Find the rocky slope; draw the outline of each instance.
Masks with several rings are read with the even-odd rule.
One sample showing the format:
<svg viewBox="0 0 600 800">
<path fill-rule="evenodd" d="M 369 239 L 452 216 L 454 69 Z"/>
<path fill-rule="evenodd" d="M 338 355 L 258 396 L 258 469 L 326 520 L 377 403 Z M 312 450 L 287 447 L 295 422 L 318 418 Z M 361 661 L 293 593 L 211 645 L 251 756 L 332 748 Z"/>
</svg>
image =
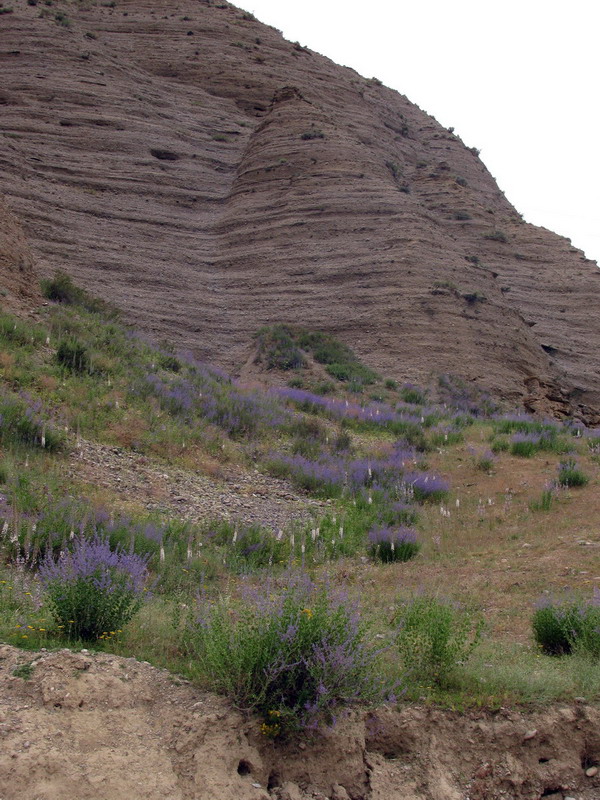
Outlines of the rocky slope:
<svg viewBox="0 0 600 800">
<path fill-rule="evenodd" d="M 69 651 L 28 653 L 3 644 L 0 648 L 0 784 L 3 800 L 97 800 L 165 800 L 360 800 L 532 800 L 540 798 L 594 800 L 600 791 L 600 775 L 596 766 L 600 759 L 599 710 L 582 704 L 552 708 L 540 714 L 509 711 L 458 714 L 413 706 L 352 715 L 331 731 L 289 744 L 273 742 L 260 734 L 258 722 L 246 719 L 221 699 L 199 692 L 190 685 L 144 663 L 107 654 L 76 653 Z"/>
<path fill-rule="evenodd" d="M 264 323 L 289 322 L 331 331 L 351 345 L 366 362 L 392 377 L 423 381 L 440 372 L 456 373 L 502 396 L 540 410 L 571 411 L 597 422 L 600 404 L 600 272 L 563 238 L 522 222 L 475 153 L 401 95 L 282 38 L 278 32 L 223 1 L 120 0 L 116 3 L 31 5 L 15 0 L 11 13 L 0 14 L 0 123 L 0 192 L 25 227 L 33 251 L 45 273 L 64 268 L 86 287 L 118 304 L 139 326 L 192 348 L 200 355 L 235 370 L 249 357 L 254 332 Z"/>
</svg>

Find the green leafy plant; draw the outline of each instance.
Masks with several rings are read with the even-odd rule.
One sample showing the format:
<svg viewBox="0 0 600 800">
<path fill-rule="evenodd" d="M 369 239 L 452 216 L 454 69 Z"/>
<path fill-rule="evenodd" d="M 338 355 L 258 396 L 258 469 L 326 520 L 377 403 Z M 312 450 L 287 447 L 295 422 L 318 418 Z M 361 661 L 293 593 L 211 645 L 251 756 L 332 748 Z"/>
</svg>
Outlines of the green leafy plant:
<svg viewBox="0 0 600 800">
<path fill-rule="evenodd" d="M 581 470 L 574 459 L 568 459 L 559 464 L 557 481 L 560 486 L 569 487 L 580 487 L 584 486 L 589 482 L 589 478 Z"/>
<path fill-rule="evenodd" d="M 318 588 L 306 577 L 289 576 L 284 591 L 275 593 L 273 585 L 267 585 L 260 591 L 248 594 L 240 605 L 222 601 L 212 605 L 202 601 L 199 621 L 188 632 L 187 647 L 208 687 L 229 696 L 240 708 L 257 712 L 263 717 L 262 733 L 272 738 L 293 731 L 331 724 L 340 709 L 357 702 L 372 700 L 378 695 L 375 673 L 377 654 L 365 646 L 364 629 L 356 611 L 341 597 L 333 597 L 324 589 Z"/>
<path fill-rule="evenodd" d="M 558 600 L 548 597 L 542 599 L 535 610 L 532 622 L 533 634 L 536 642 L 547 655 L 563 655 L 578 651 L 594 657 L 600 657 L 600 593 L 596 589 L 592 600 L 586 601 L 572 596 Z"/>
<path fill-rule="evenodd" d="M 450 601 L 427 595 L 418 595 L 401 607 L 396 617 L 396 622 L 399 626 L 397 641 L 404 665 L 409 679 L 420 684 L 432 683 L 443 686 L 448 683 L 454 671 L 467 660 L 480 640 L 483 627 L 482 617 Z"/>
<path fill-rule="evenodd" d="M 71 550 L 54 559 L 49 555 L 40 568 L 39 574 L 56 624 L 70 639 L 93 640 L 112 637 L 132 618 L 142 605 L 147 577 L 146 559 L 119 549 L 111 550 L 108 540 L 97 537 L 91 540 L 79 537 Z"/>
<path fill-rule="evenodd" d="M 90 359 L 88 351 L 84 344 L 73 338 L 66 338 L 61 340 L 57 348 L 56 359 L 58 363 L 67 369 L 73 372 L 80 373 L 87 372 L 90 368 Z"/>
<path fill-rule="evenodd" d="M 57 271 L 52 279 L 45 279 L 41 281 L 42 292 L 46 298 L 54 302 L 78 306 L 92 313 L 102 314 L 108 318 L 116 316 L 116 310 L 100 299 L 94 297 L 74 283 L 71 277 L 63 271 Z"/>
</svg>

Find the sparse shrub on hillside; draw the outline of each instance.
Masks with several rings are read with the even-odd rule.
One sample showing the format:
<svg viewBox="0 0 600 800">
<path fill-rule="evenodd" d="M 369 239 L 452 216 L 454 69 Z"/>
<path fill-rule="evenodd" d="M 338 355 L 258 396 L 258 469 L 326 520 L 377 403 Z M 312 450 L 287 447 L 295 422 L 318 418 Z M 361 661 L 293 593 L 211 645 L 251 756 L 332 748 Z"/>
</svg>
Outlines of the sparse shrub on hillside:
<svg viewBox="0 0 600 800">
<path fill-rule="evenodd" d="M 405 562 L 414 558 L 422 547 L 418 541 L 416 533 L 413 529 L 404 527 L 395 528 L 375 527 L 370 530 L 368 536 L 370 551 L 373 558 L 385 563 L 400 561 Z"/>
<path fill-rule="evenodd" d="M 421 405 L 426 402 L 426 396 L 425 392 L 415 385 L 406 383 L 400 388 L 400 395 L 405 402 L 410 404 Z"/>
<path fill-rule="evenodd" d="M 555 493 L 553 485 L 548 485 L 543 490 L 539 499 L 531 501 L 529 505 L 530 510 L 535 511 L 550 511 L 555 499 Z"/>
<path fill-rule="evenodd" d="M 515 433 L 511 438 L 510 451 L 512 455 L 517 455 L 523 457 L 531 457 L 539 448 L 540 435 L 535 433 Z"/>
<path fill-rule="evenodd" d="M 88 351 L 84 344 L 73 338 L 65 338 L 59 342 L 56 354 L 56 360 L 60 365 L 73 372 L 82 373 L 90 370 L 90 359 Z"/>
<path fill-rule="evenodd" d="M 336 387 L 334 383 L 330 381 L 321 381 L 314 385 L 314 394 L 321 396 L 329 395 L 335 393 Z"/>
<path fill-rule="evenodd" d="M 32 345 L 34 346 L 43 343 L 45 338 L 44 333 L 41 328 L 35 325 L 31 325 L 10 315 L 0 312 L 0 339 L 10 343 L 25 347 Z"/>
<path fill-rule="evenodd" d="M 574 459 L 567 459 L 559 464 L 557 481 L 560 486 L 569 487 L 580 487 L 584 486 L 589 482 L 589 478 L 583 472 L 579 467 L 577 463 Z"/>
<path fill-rule="evenodd" d="M 401 177 L 402 171 L 398 164 L 394 161 L 386 160 L 385 164 L 388 169 L 394 178 L 397 179 Z"/>
<path fill-rule="evenodd" d="M 79 306 L 92 313 L 98 313 L 108 318 L 116 316 L 116 310 L 109 306 L 106 302 L 94 297 L 74 283 L 70 276 L 61 271 L 57 271 L 54 278 L 41 280 L 42 292 L 46 298 L 54 302 L 70 305 Z"/>
<path fill-rule="evenodd" d="M 257 335 L 259 352 L 259 358 L 265 361 L 267 369 L 273 369 L 288 370 L 299 369 L 305 365 L 305 359 L 296 344 L 289 328 L 283 325 L 260 328 Z"/>
<path fill-rule="evenodd" d="M 492 453 L 497 454 L 501 452 L 507 452 L 510 450 L 511 444 L 507 437 L 499 436 L 501 437 L 493 437 L 491 444 L 491 449 Z"/>
<path fill-rule="evenodd" d="M 487 473 L 491 472 L 496 462 L 496 458 L 494 453 L 490 450 L 488 450 L 481 453 L 477 454 L 475 461 L 476 468 L 481 471 Z"/>
<path fill-rule="evenodd" d="M 481 293 L 477 291 L 469 291 L 461 293 L 461 297 L 465 300 L 471 305 L 473 305 L 479 302 L 482 303 L 486 302 L 487 300 L 486 296 Z"/>
<path fill-rule="evenodd" d="M 546 596 L 539 602 L 532 621 L 533 632 L 535 640 L 542 650 L 549 655 L 563 655 L 577 651 L 598 658 L 600 654 L 600 593 L 596 588 L 592 600 L 585 601 L 573 596 L 557 600 Z"/>
<path fill-rule="evenodd" d="M 472 219 L 472 216 L 467 212 L 463 210 L 459 210 L 459 211 L 454 212 L 453 217 L 454 220 L 461 221 L 467 221 Z"/>
<path fill-rule="evenodd" d="M 70 27 L 71 22 L 67 14 L 64 12 L 59 11 L 54 14 L 54 19 L 57 24 L 64 27 Z"/>
<path fill-rule="evenodd" d="M 377 654 L 365 647 L 364 629 L 357 612 L 343 597 L 335 597 L 326 590 L 315 586 L 306 576 L 288 579 L 283 593 L 268 583 L 261 589 L 248 593 L 240 605 L 222 601 L 212 606 L 201 600 L 197 624 L 189 632 L 187 643 L 189 654 L 195 660 L 198 672 L 209 688 L 229 696 L 239 708 L 256 712 L 263 717 L 262 733 L 272 738 L 293 732 L 333 724 L 340 711 L 354 704 L 378 699 L 380 693 L 375 678 Z"/>
<path fill-rule="evenodd" d="M 325 139 L 325 134 L 319 129 L 311 129 L 311 130 L 303 132 L 300 137 L 302 140 Z"/>
<path fill-rule="evenodd" d="M 121 550 L 111 550 L 107 540 L 99 538 L 91 540 L 80 537 L 70 551 L 64 553 L 56 560 L 49 556 L 41 566 L 39 573 L 56 624 L 70 639 L 92 641 L 104 637 L 112 636 L 130 620 L 142 605 L 147 577 L 146 560 L 134 554 L 129 554 Z"/>
<path fill-rule="evenodd" d="M 488 393 L 456 376 L 448 374 L 441 374 L 438 379 L 438 390 L 441 402 L 457 410 L 478 418 L 488 417 L 498 412 L 498 406 Z"/>
<path fill-rule="evenodd" d="M 504 243 L 508 243 L 508 236 L 502 231 L 495 230 L 484 235 L 485 239 L 497 242 Z"/>
<path fill-rule="evenodd" d="M 408 680 L 424 685 L 430 682 L 442 686 L 448 683 L 454 671 L 466 661 L 480 640 L 483 627 L 482 617 L 453 602 L 426 595 L 419 595 L 401 607 L 395 620 L 399 627 L 397 641 Z"/>
<path fill-rule="evenodd" d="M 4 446 L 13 444 L 24 445 L 55 451 L 64 446 L 65 436 L 51 422 L 41 403 L 31 398 L 24 393 L 20 396 L 0 393 L 0 441 Z"/>
</svg>

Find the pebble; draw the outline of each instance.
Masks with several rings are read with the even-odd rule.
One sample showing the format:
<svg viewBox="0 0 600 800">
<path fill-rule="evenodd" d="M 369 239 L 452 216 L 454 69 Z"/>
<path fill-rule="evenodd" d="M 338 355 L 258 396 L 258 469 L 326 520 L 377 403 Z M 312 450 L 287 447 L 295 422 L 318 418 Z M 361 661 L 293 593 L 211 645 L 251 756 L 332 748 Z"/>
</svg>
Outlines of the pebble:
<svg viewBox="0 0 600 800">
<path fill-rule="evenodd" d="M 598 773 L 598 767 L 594 766 L 591 767 L 587 769 L 586 768 L 585 775 L 588 777 L 595 777 Z"/>
<path fill-rule="evenodd" d="M 525 733 L 524 738 L 525 741 L 533 739 L 537 734 L 537 729 L 533 729 Z"/>
</svg>

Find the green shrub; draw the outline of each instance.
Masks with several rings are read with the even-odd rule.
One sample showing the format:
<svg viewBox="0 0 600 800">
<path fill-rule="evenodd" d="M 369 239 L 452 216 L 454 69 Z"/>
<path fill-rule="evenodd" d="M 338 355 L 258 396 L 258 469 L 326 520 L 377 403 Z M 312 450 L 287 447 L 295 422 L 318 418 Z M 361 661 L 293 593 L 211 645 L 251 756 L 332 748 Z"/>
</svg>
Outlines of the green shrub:
<svg viewBox="0 0 600 800">
<path fill-rule="evenodd" d="M 59 364 L 71 371 L 77 373 L 82 373 L 90 370 L 90 360 L 87 348 L 80 342 L 73 338 L 66 338 L 61 340 L 57 348 L 56 359 Z"/>
<path fill-rule="evenodd" d="M 401 608 L 396 618 L 399 628 L 397 640 L 404 666 L 410 679 L 420 684 L 433 683 L 439 685 L 447 684 L 456 668 L 466 661 L 480 640 L 484 622 L 481 617 L 454 603 L 431 596 L 422 595 L 414 598 Z"/>
<path fill-rule="evenodd" d="M 575 460 L 573 459 L 568 459 L 565 461 L 560 463 L 558 471 L 558 484 L 564 487 L 581 487 L 586 485 L 589 481 L 588 477 L 580 470 Z"/>
<path fill-rule="evenodd" d="M 38 571 L 56 624 L 71 639 L 93 640 L 112 637 L 132 618 L 142 605 L 147 575 L 146 560 L 132 553 L 111 549 L 107 540 L 99 537 L 90 540 L 80 537 L 71 550 L 63 554 L 56 560 L 49 555 Z"/>
<path fill-rule="evenodd" d="M 245 597 L 242 603 L 234 604 L 223 601 L 210 605 L 203 603 L 200 620 L 188 633 L 187 647 L 208 687 L 230 697 L 238 707 L 257 712 L 263 717 L 263 734 L 273 737 L 297 730 L 314 728 L 322 724 L 331 724 L 339 710 L 357 702 L 374 699 L 377 694 L 374 672 L 377 656 L 365 646 L 363 627 L 356 612 L 342 599 L 333 597 L 324 589 L 318 588 L 306 577 L 288 579 L 284 592 L 274 592 L 273 585 L 266 585 L 260 590 Z"/>
<path fill-rule="evenodd" d="M 403 401 L 410 404 L 423 405 L 426 401 L 426 395 L 422 390 L 415 386 L 408 384 L 400 388 L 400 395 Z"/>
<path fill-rule="evenodd" d="M 546 597 L 539 603 L 532 620 L 533 636 L 540 647 L 547 655 L 562 655 L 577 651 L 595 657 L 600 657 L 600 597 L 596 591 L 592 601 L 585 601 L 573 597 L 557 601 Z"/>
<path fill-rule="evenodd" d="M 24 322 L 12 316 L 0 312 L 0 339 L 22 346 L 41 344 L 45 338 L 44 332 L 38 327 Z"/>
<path fill-rule="evenodd" d="M 26 398 L 0 394 L 0 443 L 4 445 L 12 444 L 25 445 L 43 448 L 52 451 L 60 449 L 65 443 L 65 435 L 50 423 L 40 403 Z"/>
<path fill-rule="evenodd" d="M 488 240 L 495 241 L 502 243 L 507 243 L 508 239 L 507 235 L 501 231 L 496 230 L 484 235 L 484 238 Z"/>
<path fill-rule="evenodd" d="M 313 129 L 308 131 L 303 132 L 300 137 L 302 140 L 325 139 L 325 134 L 321 130 L 317 129 Z"/>
<path fill-rule="evenodd" d="M 501 452 L 505 452 L 509 451 L 511 446 L 510 442 L 507 438 L 503 437 L 497 437 L 492 440 L 491 445 L 491 449 L 492 453 L 497 454 Z"/>
<path fill-rule="evenodd" d="M 61 271 L 57 271 L 54 278 L 41 280 L 42 294 L 48 299 L 54 302 L 81 307 L 90 312 L 101 314 L 108 318 L 116 316 L 117 311 L 103 301 L 94 297 L 74 283 L 69 275 Z"/>
<path fill-rule="evenodd" d="M 300 368 L 304 366 L 305 360 L 294 340 L 293 335 L 289 328 L 283 325 L 262 328 L 257 334 L 260 358 L 265 360 L 267 369 L 291 370 Z"/>
</svg>

